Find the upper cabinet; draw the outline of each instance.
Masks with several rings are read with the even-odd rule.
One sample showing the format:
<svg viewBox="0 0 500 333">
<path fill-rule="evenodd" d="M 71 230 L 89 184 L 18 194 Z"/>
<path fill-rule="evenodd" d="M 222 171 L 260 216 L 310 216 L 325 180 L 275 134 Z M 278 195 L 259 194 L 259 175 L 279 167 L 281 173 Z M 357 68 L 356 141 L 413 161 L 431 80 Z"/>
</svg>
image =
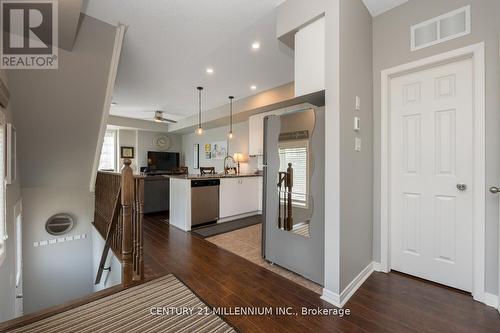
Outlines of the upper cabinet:
<svg viewBox="0 0 500 333">
<path fill-rule="evenodd" d="M 254 156 L 263 155 L 263 121 L 265 114 L 256 114 L 256 115 L 249 117 L 249 155 Z"/>
<path fill-rule="evenodd" d="M 311 93 L 323 90 L 325 89 L 325 18 L 324 16 L 302 28 L 295 33 L 295 96 L 302 96 Z"/>
</svg>

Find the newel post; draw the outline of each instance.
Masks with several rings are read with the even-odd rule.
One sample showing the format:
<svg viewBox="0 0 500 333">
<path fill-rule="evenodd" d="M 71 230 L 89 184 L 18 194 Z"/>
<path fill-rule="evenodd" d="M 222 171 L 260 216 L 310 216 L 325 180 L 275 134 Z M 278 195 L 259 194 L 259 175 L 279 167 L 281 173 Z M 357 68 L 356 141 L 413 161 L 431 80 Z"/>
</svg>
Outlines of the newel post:
<svg viewBox="0 0 500 333">
<path fill-rule="evenodd" d="M 125 286 L 132 284 L 133 278 L 133 225 L 133 213 L 134 191 L 134 178 L 131 166 L 131 160 L 125 158 L 124 164 L 121 170 L 121 193 L 122 215 L 123 230 L 122 233 L 122 284 Z"/>
</svg>

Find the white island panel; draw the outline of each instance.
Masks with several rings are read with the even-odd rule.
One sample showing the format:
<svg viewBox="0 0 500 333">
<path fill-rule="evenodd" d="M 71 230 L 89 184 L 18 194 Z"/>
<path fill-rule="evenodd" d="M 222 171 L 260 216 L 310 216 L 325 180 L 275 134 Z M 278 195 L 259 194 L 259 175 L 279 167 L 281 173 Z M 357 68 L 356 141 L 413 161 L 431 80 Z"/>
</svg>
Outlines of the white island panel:
<svg viewBox="0 0 500 333">
<path fill-rule="evenodd" d="M 174 226 L 182 230 L 187 231 L 191 230 L 191 181 L 187 179 L 170 178 L 170 201 L 169 223 Z"/>
</svg>

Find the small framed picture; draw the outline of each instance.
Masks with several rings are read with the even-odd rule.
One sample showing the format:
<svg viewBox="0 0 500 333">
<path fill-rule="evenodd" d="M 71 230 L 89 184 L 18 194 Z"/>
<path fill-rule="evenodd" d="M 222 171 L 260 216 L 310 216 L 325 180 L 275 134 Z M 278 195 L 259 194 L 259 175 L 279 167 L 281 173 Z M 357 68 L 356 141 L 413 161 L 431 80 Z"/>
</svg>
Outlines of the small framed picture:
<svg viewBox="0 0 500 333">
<path fill-rule="evenodd" d="M 134 147 L 121 147 L 121 149 L 120 154 L 121 158 L 133 159 L 134 157 Z"/>
</svg>

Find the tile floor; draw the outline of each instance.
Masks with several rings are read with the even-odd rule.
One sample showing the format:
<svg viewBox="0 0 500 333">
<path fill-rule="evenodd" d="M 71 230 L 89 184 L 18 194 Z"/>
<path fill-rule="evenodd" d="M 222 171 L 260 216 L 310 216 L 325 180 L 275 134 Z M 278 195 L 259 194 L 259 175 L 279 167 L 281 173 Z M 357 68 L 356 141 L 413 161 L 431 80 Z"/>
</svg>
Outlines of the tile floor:
<svg viewBox="0 0 500 333">
<path fill-rule="evenodd" d="M 261 256 L 261 224 L 252 226 L 234 231 L 210 237 L 204 239 L 213 243 L 258 265 L 276 273 L 290 280 L 319 294 L 322 294 L 322 286 L 319 285 L 303 277 L 277 265 L 272 265 L 266 261 Z"/>
</svg>

